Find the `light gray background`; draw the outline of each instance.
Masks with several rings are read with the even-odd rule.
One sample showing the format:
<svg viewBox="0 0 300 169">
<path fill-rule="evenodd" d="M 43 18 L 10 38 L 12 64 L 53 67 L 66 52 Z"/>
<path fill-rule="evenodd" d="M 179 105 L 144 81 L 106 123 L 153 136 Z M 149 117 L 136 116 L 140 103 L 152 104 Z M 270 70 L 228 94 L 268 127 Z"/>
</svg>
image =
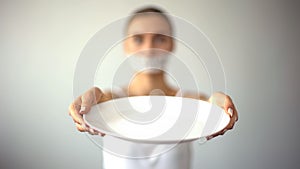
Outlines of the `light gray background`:
<svg viewBox="0 0 300 169">
<path fill-rule="evenodd" d="M 195 144 L 195 155 L 194 168 L 257 168 L 261 169 L 270 168 L 300 168 L 299 123 L 298 97 L 300 93 L 298 88 L 300 79 L 299 59 L 299 4 L 292 1 L 261 0 L 249 1 L 232 0 L 226 1 L 182 1 L 178 0 L 152 1 L 143 1 L 137 0 L 123 1 L 119 0 L 101 1 L 65 0 L 31 1 L 0 0 L 0 71 L 1 83 L 0 104 L 1 108 L 0 119 L 0 168 L 16 168 L 29 169 L 42 168 L 46 169 L 59 168 L 101 168 L 101 152 L 85 135 L 77 132 L 71 119 L 67 114 L 68 105 L 73 101 L 72 84 L 75 65 L 82 49 L 89 39 L 100 29 L 111 22 L 128 14 L 135 8 L 145 4 L 155 4 L 167 9 L 170 13 L 184 18 L 203 30 L 210 38 L 215 45 L 220 55 L 226 74 L 228 94 L 232 96 L 240 114 L 240 119 L 234 130 L 201 146 Z"/>
</svg>

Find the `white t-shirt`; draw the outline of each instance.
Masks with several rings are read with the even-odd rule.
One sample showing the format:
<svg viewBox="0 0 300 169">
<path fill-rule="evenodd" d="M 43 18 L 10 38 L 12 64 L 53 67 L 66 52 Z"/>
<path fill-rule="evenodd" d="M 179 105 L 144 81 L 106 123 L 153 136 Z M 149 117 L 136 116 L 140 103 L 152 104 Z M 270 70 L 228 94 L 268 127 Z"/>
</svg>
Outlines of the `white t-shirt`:
<svg viewBox="0 0 300 169">
<path fill-rule="evenodd" d="M 103 139 L 104 150 L 103 151 L 103 169 L 188 169 L 191 167 L 192 151 L 190 142 L 175 144 L 162 144 L 158 145 L 154 144 L 136 143 L 120 139 L 110 136 L 105 136 Z"/>
<path fill-rule="evenodd" d="M 187 169 L 191 168 L 192 150 L 192 143 L 189 142 L 176 144 L 154 144 L 138 143 L 125 140 L 110 136 L 106 135 L 108 136 L 103 137 L 103 169 Z M 119 89 L 116 89 L 121 98 L 127 95 Z M 183 95 L 180 91 L 175 95 Z"/>
</svg>

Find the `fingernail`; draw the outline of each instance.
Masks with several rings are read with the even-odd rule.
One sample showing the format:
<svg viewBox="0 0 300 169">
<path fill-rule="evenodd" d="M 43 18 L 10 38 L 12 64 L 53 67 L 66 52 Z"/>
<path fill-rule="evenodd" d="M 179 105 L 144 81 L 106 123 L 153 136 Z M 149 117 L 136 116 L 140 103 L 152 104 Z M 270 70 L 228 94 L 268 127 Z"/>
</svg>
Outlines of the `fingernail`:
<svg viewBox="0 0 300 169">
<path fill-rule="evenodd" d="M 85 106 L 81 106 L 79 113 L 81 113 L 86 110 L 86 107 Z"/>
<path fill-rule="evenodd" d="M 230 107 L 228 110 L 228 113 L 229 111 L 231 118 L 233 115 L 233 111 Z"/>
</svg>

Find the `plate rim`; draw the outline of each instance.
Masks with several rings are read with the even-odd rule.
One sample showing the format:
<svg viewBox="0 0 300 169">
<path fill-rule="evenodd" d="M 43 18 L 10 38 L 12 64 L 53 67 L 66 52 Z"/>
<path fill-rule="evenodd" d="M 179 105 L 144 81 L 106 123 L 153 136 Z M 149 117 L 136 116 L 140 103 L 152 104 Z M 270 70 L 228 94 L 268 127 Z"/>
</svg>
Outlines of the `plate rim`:
<svg viewBox="0 0 300 169">
<path fill-rule="evenodd" d="M 225 127 L 209 135 L 202 136 L 198 137 L 184 139 L 186 138 L 186 134 L 181 140 L 173 140 L 175 139 L 167 140 L 159 140 L 137 139 L 126 137 L 121 136 L 114 132 L 107 131 L 94 126 L 86 119 L 88 117 L 86 117 L 89 112 L 87 114 L 83 114 L 83 118 L 85 123 L 91 128 L 95 130 L 105 134 L 106 135 L 112 136 L 123 140 L 131 141 L 139 143 L 143 143 L 162 144 L 166 144 L 181 143 L 194 141 L 202 138 L 206 138 L 219 132 L 223 130 L 227 127 L 230 122 L 230 116 L 226 113 L 225 112 L 225 110 L 219 106 L 215 104 L 210 103 L 210 102 L 198 99 L 190 98 L 186 97 L 172 96 L 161 96 L 157 95 L 153 96 L 146 95 L 144 96 L 133 96 L 117 98 L 106 101 L 92 106 L 93 107 L 98 106 L 102 104 L 111 104 L 111 102 L 118 100 L 126 99 L 130 98 L 149 97 L 160 97 L 179 98 L 184 99 L 193 100 L 204 103 L 205 104 L 209 104 L 213 106 L 215 106 L 223 110 L 221 111 L 224 112 L 226 116 L 227 121 Z"/>
</svg>

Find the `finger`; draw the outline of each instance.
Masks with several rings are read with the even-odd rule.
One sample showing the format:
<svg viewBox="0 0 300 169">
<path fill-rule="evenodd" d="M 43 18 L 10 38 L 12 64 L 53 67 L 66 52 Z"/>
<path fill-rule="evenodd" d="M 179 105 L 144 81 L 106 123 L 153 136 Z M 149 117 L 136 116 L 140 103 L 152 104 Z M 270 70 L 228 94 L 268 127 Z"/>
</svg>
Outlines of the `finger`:
<svg viewBox="0 0 300 169">
<path fill-rule="evenodd" d="M 99 135 L 103 137 L 104 136 L 106 135 L 103 133 L 97 132 L 97 131 L 93 129 L 88 127 L 89 126 L 83 125 L 76 123 L 76 125 L 77 129 L 81 132 L 87 132 L 92 135 Z"/>
<path fill-rule="evenodd" d="M 233 110 L 235 118 L 235 121 L 238 121 L 239 117 L 238 116 L 237 108 L 236 110 L 235 106 L 233 106 Z"/>
<path fill-rule="evenodd" d="M 225 110 L 228 110 L 229 116 L 231 113 L 231 117 L 234 118 L 235 121 L 239 120 L 238 119 L 238 114 L 234 104 L 233 104 L 232 100 L 228 95 L 224 106 Z"/>
<path fill-rule="evenodd" d="M 76 104 L 75 101 L 74 102 L 70 104 L 68 110 L 68 114 L 71 115 L 73 111 L 78 111 L 76 110 L 81 108 L 80 107 L 81 102 L 80 104 Z"/>
<path fill-rule="evenodd" d="M 234 105 L 231 100 L 230 97 L 227 97 L 227 98 L 224 103 L 224 109 L 227 114 L 231 117 L 233 116 L 233 111 Z"/>
<path fill-rule="evenodd" d="M 79 114 L 79 112 L 81 105 L 81 97 L 78 97 L 77 100 L 76 98 L 72 104 L 70 104 L 69 109 L 69 115 L 73 116 L 71 115 L 75 114 Z"/>
<path fill-rule="evenodd" d="M 231 121 L 226 127 L 227 130 L 229 130 L 233 129 L 234 125 L 234 121 Z"/>
<path fill-rule="evenodd" d="M 88 128 L 88 133 L 92 135 L 98 135 L 98 134 L 94 129 L 90 128 Z"/>
<path fill-rule="evenodd" d="M 219 132 L 213 134 L 207 137 L 208 140 L 210 140 L 220 135 L 223 135 L 225 133 L 223 131 L 219 131 Z"/>
<path fill-rule="evenodd" d="M 71 117 L 72 117 L 74 122 L 81 124 L 81 125 L 85 123 L 84 122 L 82 115 L 77 112 L 80 112 L 75 110 L 76 108 L 75 107 L 70 111 Z"/>
<path fill-rule="evenodd" d="M 221 135 L 224 135 L 228 130 L 229 129 L 225 128 L 224 129 L 212 135 L 213 138 Z"/>
<path fill-rule="evenodd" d="M 77 130 L 79 130 L 81 132 L 86 132 L 87 130 L 88 129 L 84 126 L 80 124 L 76 123 L 75 122 Z"/>
<path fill-rule="evenodd" d="M 71 115 L 73 119 L 74 122 L 77 123 L 82 124 L 80 125 L 84 124 L 84 121 L 82 115 L 78 114 L 74 112 L 72 112 Z"/>
<path fill-rule="evenodd" d="M 211 135 L 206 137 L 207 141 L 208 141 L 214 138 L 215 137 Z"/>
<path fill-rule="evenodd" d="M 73 103 L 71 109 L 72 107 L 72 110 L 76 112 L 78 115 L 79 113 L 79 111 L 81 107 L 82 101 L 81 100 L 81 96 L 80 96 L 76 98 Z"/>
<path fill-rule="evenodd" d="M 217 132 L 216 134 L 212 134 L 212 135 L 206 137 L 208 141 L 209 140 L 210 140 L 218 136 L 219 134 Z"/>
<path fill-rule="evenodd" d="M 81 102 L 81 109 L 79 111 L 80 114 L 84 114 L 88 113 L 93 105 L 95 105 L 94 97 L 93 94 L 89 93 L 85 94 L 81 97 L 82 104 Z"/>
<path fill-rule="evenodd" d="M 105 134 L 98 131 L 94 129 L 90 128 L 88 130 L 89 134 L 94 135 L 98 135 L 102 137 L 106 135 Z"/>
<path fill-rule="evenodd" d="M 228 114 L 231 118 L 233 115 L 233 109 L 230 107 L 226 109 L 228 111 L 225 111 L 227 115 Z"/>
<path fill-rule="evenodd" d="M 234 117 L 236 116 L 233 116 L 230 120 L 229 124 L 222 130 L 221 131 L 211 135 L 207 137 L 207 140 L 210 140 L 218 136 L 223 135 L 229 130 L 230 130 L 234 127 L 235 121 Z M 234 115 L 234 110 L 233 113 Z"/>
<path fill-rule="evenodd" d="M 237 121 L 238 119 L 237 111 L 234 105 L 231 100 L 230 101 L 229 99 L 224 107 L 226 113 L 231 117 L 230 122 L 234 122 L 233 123 Z"/>
<path fill-rule="evenodd" d="M 232 117 L 230 120 L 229 124 L 227 125 L 225 129 L 229 130 L 233 129 L 234 125 L 236 121 L 235 122 L 235 117 Z"/>
<path fill-rule="evenodd" d="M 107 134 L 97 131 L 98 130 L 95 130 L 98 135 L 103 137 Z"/>
<path fill-rule="evenodd" d="M 225 128 L 222 132 L 223 134 L 222 135 L 226 133 L 226 132 L 229 130 Z"/>
<path fill-rule="evenodd" d="M 234 106 L 234 104 L 232 107 L 228 109 L 228 113 L 226 113 L 230 115 L 230 123 L 234 123 L 233 124 L 238 120 L 238 114 Z"/>
<path fill-rule="evenodd" d="M 91 106 L 86 104 L 82 103 L 81 108 L 80 106 L 79 114 L 83 115 L 84 114 L 85 114 L 89 112 L 91 108 Z"/>
<path fill-rule="evenodd" d="M 102 137 L 106 135 L 106 134 L 99 131 L 95 129 L 90 128 L 90 126 L 86 124 L 87 128 L 89 128 L 90 134 L 94 135 L 98 135 L 102 136 Z"/>
</svg>

